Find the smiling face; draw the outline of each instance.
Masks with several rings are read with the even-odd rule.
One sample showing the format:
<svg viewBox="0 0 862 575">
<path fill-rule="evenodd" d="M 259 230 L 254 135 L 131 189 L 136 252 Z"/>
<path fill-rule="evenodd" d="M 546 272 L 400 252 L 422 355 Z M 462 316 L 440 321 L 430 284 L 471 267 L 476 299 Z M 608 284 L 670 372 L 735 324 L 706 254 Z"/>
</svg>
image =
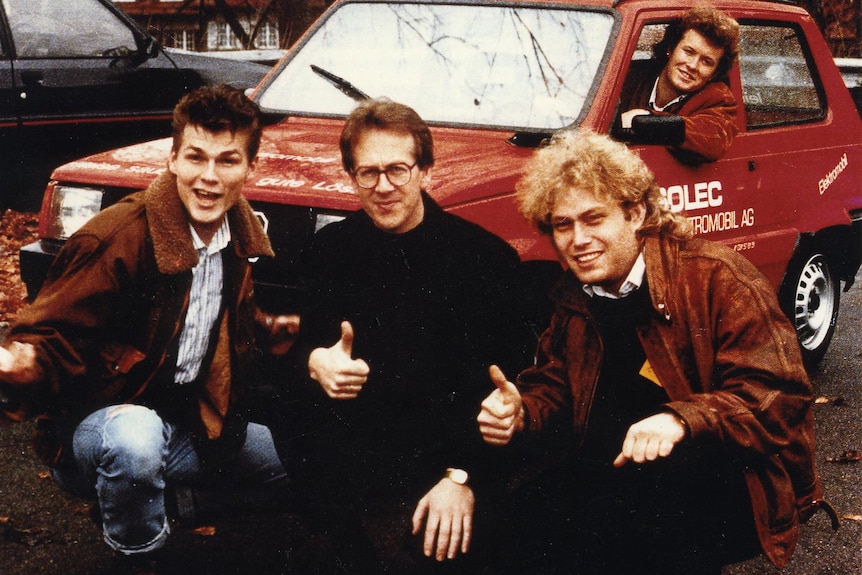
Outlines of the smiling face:
<svg viewBox="0 0 862 575">
<path fill-rule="evenodd" d="M 618 293 L 636 260 L 641 248 L 636 232 L 643 224 L 646 211 L 643 204 L 637 204 L 627 216 L 619 202 L 597 197 L 591 192 L 581 188 L 570 188 L 567 192 L 559 194 L 552 208 L 550 220 L 551 232 L 554 245 L 561 258 L 582 283 L 600 286 L 611 293 Z"/>
<path fill-rule="evenodd" d="M 669 59 L 660 76 L 659 83 L 662 98 L 659 104 L 663 105 L 667 102 L 681 95 L 695 92 L 701 88 L 714 77 L 720 61 L 724 53 L 724 49 L 714 45 L 700 33 L 690 29 L 685 32 L 677 45 L 669 55 Z"/>
<path fill-rule="evenodd" d="M 404 233 L 416 227 L 423 221 L 424 213 L 421 192 L 430 182 L 430 168 L 420 169 L 416 163 L 414 138 L 409 134 L 398 132 L 372 129 L 364 132 L 357 140 L 353 149 L 356 171 L 365 168 L 375 168 L 381 172 L 376 185 L 370 188 L 362 188 L 354 181 L 363 209 L 371 218 L 376 226 L 385 232 L 397 234 Z M 405 184 L 396 186 L 391 183 L 384 172 L 387 167 L 399 163 L 412 166 L 410 180 Z"/>
<path fill-rule="evenodd" d="M 226 213 L 240 198 L 242 188 L 255 163 L 249 158 L 248 147 L 250 135 L 248 131 L 232 132 L 228 130 L 213 132 L 196 125 L 189 124 L 184 128 L 179 146 L 171 152 L 168 164 L 169 169 L 176 177 L 180 200 L 188 213 L 191 224 L 202 240 L 207 244 L 220 226 Z"/>
</svg>

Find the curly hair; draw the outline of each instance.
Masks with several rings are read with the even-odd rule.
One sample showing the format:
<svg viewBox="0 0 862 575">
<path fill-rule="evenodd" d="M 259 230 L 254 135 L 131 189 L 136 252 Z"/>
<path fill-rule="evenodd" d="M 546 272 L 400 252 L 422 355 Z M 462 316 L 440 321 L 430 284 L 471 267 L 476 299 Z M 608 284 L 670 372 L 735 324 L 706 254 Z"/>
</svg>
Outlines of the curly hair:
<svg viewBox="0 0 862 575">
<path fill-rule="evenodd" d="M 433 166 L 434 162 L 433 140 L 429 128 L 416 111 L 406 105 L 395 102 L 385 97 L 379 97 L 361 102 L 348 116 L 340 138 L 343 168 L 350 174 L 355 168 L 354 149 L 362 134 L 366 131 L 375 129 L 402 133 L 412 136 L 414 143 L 414 157 L 419 168 L 424 169 Z"/>
<path fill-rule="evenodd" d="M 638 231 L 639 237 L 662 234 L 686 240 L 692 236 L 691 226 L 683 215 L 671 212 L 666 200 L 662 194 L 653 174 L 639 156 L 623 144 L 606 136 L 587 131 L 566 130 L 556 134 L 546 146 L 538 150 L 527 166 L 525 173 L 515 188 L 521 213 L 545 235 L 551 235 L 550 216 L 558 198 L 574 187 L 590 191 L 597 197 L 619 202 L 628 218 L 637 204 L 643 203 L 646 208 L 645 221 Z"/>
<path fill-rule="evenodd" d="M 685 13 L 681 20 L 674 22 L 667 26 L 663 37 L 653 48 L 655 58 L 663 65 L 668 61 L 669 54 L 674 50 L 687 30 L 697 31 L 716 47 L 723 49 L 723 55 L 719 61 L 715 74 L 716 79 L 723 78 L 727 73 L 738 56 L 739 48 L 740 27 L 736 20 L 715 8 L 708 5 L 700 5 L 692 8 Z"/>
<path fill-rule="evenodd" d="M 183 96 L 173 110 L 172 125 L 173 150 L 179 149 L 185 127 L 189 125 L 198 126 L 215 133 L 227 130 L 233 133 L 240 131 L 248 131 L 250 135 L 247 150 L 250 160 L 256 156 L 259 148 L 262 131 L 260 108 L 241 91 L 227 85 L 205 85 Z"/>
</svg>

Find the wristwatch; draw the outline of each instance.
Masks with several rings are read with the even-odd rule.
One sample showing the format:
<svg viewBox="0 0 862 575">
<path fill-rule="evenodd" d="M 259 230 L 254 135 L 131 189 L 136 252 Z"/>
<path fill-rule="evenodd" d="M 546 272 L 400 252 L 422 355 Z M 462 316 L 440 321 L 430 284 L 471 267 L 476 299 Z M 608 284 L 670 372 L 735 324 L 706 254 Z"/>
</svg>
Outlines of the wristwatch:
<svg viewBox="0 0 862 575">
<path fill-rule="evenodd" d="M 468 481 L 469 477 L 468 473 L 465 470 L 456 468 L 446 468 L 446 477 L 455 483 L 461 485 L 466 485 Z"/>
</svg>

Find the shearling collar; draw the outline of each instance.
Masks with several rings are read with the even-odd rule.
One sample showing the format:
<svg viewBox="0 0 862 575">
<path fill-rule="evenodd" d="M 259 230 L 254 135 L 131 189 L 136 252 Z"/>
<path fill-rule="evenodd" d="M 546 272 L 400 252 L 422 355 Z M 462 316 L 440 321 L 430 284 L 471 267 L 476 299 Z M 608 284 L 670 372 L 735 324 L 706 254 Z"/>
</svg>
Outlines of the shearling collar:
<svg viewBox="0 0 862 575">
<path fill-rule="evenodd" d="M 144 198 L 150 234 L 153 239 L 153 246 L 156 262 L 160 272 L 171 275 L 192 269 L 198 262 L 198 254 L 194 248 L 186 211 L 179 198 L 174 174 L 167 171 L 154 180 L 144 193 Z M 273 257 L 274 253 L 249 204 L 244 198 L 240 198 L 236 205 L 228 213 L 228 217 L 234 249 L 239 258 L 250 258 L 264 256 Z"/>
</svg>

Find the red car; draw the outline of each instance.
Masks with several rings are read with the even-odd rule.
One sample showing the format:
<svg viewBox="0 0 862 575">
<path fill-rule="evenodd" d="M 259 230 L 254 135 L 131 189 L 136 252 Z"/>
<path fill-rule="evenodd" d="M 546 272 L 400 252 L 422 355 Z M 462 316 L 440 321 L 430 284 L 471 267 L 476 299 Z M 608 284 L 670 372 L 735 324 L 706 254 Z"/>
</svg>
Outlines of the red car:
<svg viewBox="0 0 862 575">
<path fill-rule="evenodd" d="M 337 144 L 343 120 L 359 98 L 383 95 L 412 106 L 432 125 L 437 152 L 432 194 L 445 209 L 481 224 L 515 246 L 536 280 L 537 302 L 544 298 L 548 279 L 561 271 L 549 244 L 517 214 L 512 190 L 535 146 L 556 130 L 574 128 L 610 132 L 617 116 L 622 86 L 633 63 L 650 57 L 650 49 L 667 25 L 694 4 L 683 0 L 543 0 L 455 3 L 445 0 L 343 0 L 330 8 L 260 85 L 253 96 L 273 121 L 266 129 L 257 168 L 244 193 L 258 211 L 278 255 L 273 262 L 257 262 L 258 295 L 271 307 L 290 310 L 293 291 L 303 289 L 295 264 L 314 231 L 360 206 L 349 178 L 342 172 Z M 683 165 L 665 148 L 667 133 L 640 134 L 637 148 L 656 174 L 673 209 L 686 212 L 698 233 L 727 244 L 750 258 L 772 282 L 797 330 L 809 366 L 821 360 L 835 328 L 841 282 L 850 287 L 862 256 L 862 119 L 815 23 L 804 10 L 783 2 L 718 0 L 713 3 L 741 23 L 740 60 L 730 71 L 730 86 L 740 106 L 739 133 L 727 154 L 717 162 Z M 161 140 L 87 157 L 56 169 L 46 190 L 40 220 L 40 240 L 21 251 L 22 274 L 32 295 L 36 293 L 50 261 L 67 237 L 89 217 L 129 192 L 143 188 L 164 167 L 170 141 Z"/>
</svg>

